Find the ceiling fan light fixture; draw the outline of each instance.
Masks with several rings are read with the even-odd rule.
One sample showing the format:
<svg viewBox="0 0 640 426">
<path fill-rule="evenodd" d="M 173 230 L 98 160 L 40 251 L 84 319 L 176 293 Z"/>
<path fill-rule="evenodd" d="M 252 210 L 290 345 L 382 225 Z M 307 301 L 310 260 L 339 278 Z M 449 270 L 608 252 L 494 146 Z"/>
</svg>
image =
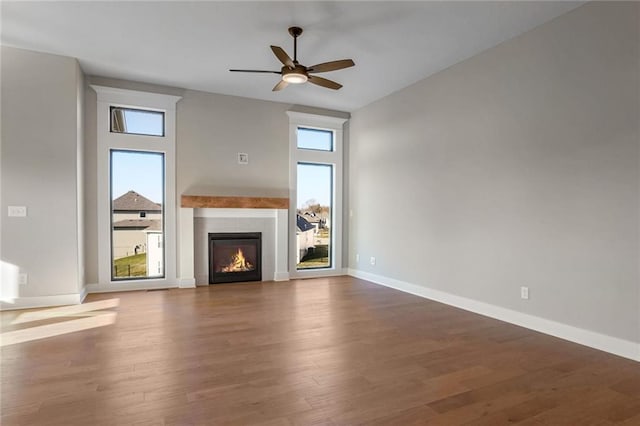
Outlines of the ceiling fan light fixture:
<svg viewBox="0 0 640 426">
<path fill-rule="evenodd" d="M 293 84 L 300 84 L 305 83 L 308 79 L 307 75 L 299 73 L 287 73 L 282 76 L 282 80 L 288 83 Z"/>
</svg>

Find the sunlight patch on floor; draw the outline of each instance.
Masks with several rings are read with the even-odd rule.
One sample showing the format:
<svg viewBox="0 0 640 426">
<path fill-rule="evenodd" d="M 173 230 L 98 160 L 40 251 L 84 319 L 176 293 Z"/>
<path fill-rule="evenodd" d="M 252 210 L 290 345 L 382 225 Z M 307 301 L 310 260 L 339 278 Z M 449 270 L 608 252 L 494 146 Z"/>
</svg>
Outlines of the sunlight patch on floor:
<svg viewBox="0 0 640 426">
<path fill-rule="evenodd" d="M 4 332 L 0 334 L 0 347 L 37 340 L 110 325 L 115 323 L 117 315 L 115 311 L 103 310 L 119 306 L 119 298 L 106 300 L 43 310 L 27 312 L 19 315 L 11 324 L 22 324 L 35 321 L 46 320 L 54 318 L 77 318 L 64 321 Z"/>
<path fill-rule="evenodd" d="M 108 309 L 118 307 L 121 300 L 116 298 L 100 301 L 92 302 L 76 305 L 65 306 L 57 308 L 53 308 L 44 310 L 26 312 L 21 314 L 10 323 L 13 324 L 18 324 L 58 317 L 85 316 L 91 316 L 99 313 L 91 311 L 97 311 L 103 309 Z"/>
</svg>

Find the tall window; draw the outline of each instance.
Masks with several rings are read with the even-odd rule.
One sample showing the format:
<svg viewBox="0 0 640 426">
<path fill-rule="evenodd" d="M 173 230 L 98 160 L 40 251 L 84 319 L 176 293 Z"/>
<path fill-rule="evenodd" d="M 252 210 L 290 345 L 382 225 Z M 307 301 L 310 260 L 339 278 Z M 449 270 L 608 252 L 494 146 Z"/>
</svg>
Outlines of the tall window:
<svg viewBox="0 0 640 426">
<path fill-rule="evenodd" d="M 332 239 L 331 225 L 333 213 L 333 165 L 329 164 L 297 163 L 297 215 L 296 220 L 297 228 L 296 232 L 297 236 L 296 241 L 298 254 L 297 259 L 297 269 L 328 268 L 332 266 Z"/>
<path fill-rule="evenodd" d="M 98 184 L 98 283 L 94 285 L 98 291 L 121 287 L 138 289 L 176 286 L 176 221 L 175 168 L 175 105 L 180 97 L 92 85 L 98 96 L 97 110 L 98 154 L 97 162 Z"/>
<path fill-rule="evenodd" d="M 342 250 L 342 209 L 342 126 L 344 119 L 293 112 L 289 112 L 290 121 L 291 155 L 290 177 L 291 187 L 295 189 L 292 194 L 290 245 L 290 275 L 297 277 L 342 274 L 341 254 Z"/>
<path fill-rule="evenodd" d="M 112 280 L 125 279 L 135 279 L 164 276 L 164 217 L 163 213 L 164 203 L 164 153 L 117 150 L 111 150 L 110 160 L 111 168 L 111 242 Z"/>
</svg>

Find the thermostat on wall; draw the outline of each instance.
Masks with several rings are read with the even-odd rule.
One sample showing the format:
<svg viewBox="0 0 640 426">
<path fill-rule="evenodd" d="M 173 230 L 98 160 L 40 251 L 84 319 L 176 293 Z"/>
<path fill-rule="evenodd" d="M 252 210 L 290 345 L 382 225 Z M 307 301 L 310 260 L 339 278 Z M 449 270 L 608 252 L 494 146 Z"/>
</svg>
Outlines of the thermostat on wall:
<svg viewBox="0 0 640 426">
<path fill-rule="evenodd" d="M 238 164 L 248 164 L 249 162 L 249 157 L 247 153 L 238 153 Z"/>
</svg>

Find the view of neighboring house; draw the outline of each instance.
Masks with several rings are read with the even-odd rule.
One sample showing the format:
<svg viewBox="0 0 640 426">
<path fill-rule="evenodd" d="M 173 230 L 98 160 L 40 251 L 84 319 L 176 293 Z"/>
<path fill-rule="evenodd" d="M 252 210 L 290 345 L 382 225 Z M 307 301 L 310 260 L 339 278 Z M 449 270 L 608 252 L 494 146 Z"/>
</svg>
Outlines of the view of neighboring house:
<svg viewBox="0 0 640 426">
<path fill-rule="evenodd" d="M 147 276 L 155 276 L 162 275 L 163 267 L 162 210 L 162 205 L 154 202 L 132 190 L 112 201 L 113 219 L 113 260 L 138 254 L 146 253 Z"/>
<path fill-rule="evenodd" d="M 328 227 L 328 213 L 323 212 L 321 213 L 316 213 L 311 211 L 298 212 L 306 221 L 312 224 L 315 228 L 315 232 L 318 233 L 320 230 Z"/>
<path fill-rule="evenodd" d="M 297 222 L 296 235 L 298 251 L 297 252 L 296 263 L 298 264 L 303 257 L 308 253 L 310 249 L 314 248 L 314 237 L 318 229 L 304 217 L 297 213 Z"/>
</svg>

